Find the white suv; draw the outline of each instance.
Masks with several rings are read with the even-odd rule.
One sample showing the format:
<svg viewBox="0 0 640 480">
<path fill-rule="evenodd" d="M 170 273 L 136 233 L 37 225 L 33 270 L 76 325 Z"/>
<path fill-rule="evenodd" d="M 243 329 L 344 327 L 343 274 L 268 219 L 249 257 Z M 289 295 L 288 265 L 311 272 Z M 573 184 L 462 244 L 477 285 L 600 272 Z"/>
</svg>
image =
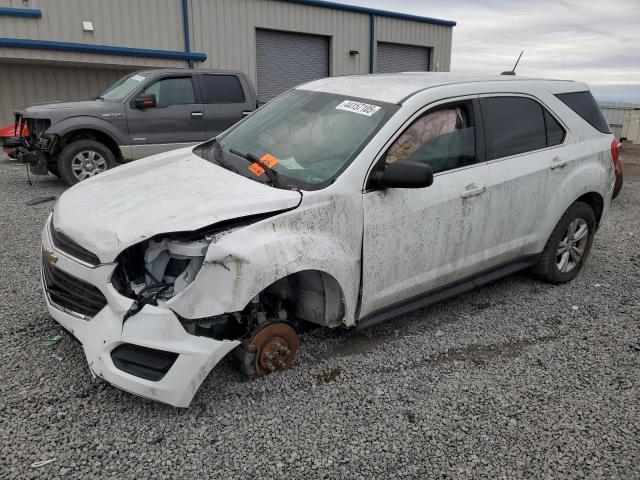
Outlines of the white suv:
<svg viewBox="0 0 640 480">
<path fill-rule="evenodd" d="M 331 78 L 308 83 L 277 98 L 216 138 L 193 149 L 177 150 L 120 167 L 75 186 L 61 196 L 43 231 L 43 281 L 49 313 L 82 343 L 92 373 L 132 393 L 186 408 L 209 371 L 230 351 L 236 352 L 241 369 L 251 377 L 289 368 L 299 347 L 297 331 L 306 322 L 328 327 L 365 327 L 476 287 L 524 268 L 553 283 L 567 282 L 578 274 L 589 252 L 597 227 L 608 211 L 615 178 L 611 150 L 613 138 L 587 87 L 581 83 L 506 77 L 463 77 L 451 74 L 411 73 Z"/>
</svg>

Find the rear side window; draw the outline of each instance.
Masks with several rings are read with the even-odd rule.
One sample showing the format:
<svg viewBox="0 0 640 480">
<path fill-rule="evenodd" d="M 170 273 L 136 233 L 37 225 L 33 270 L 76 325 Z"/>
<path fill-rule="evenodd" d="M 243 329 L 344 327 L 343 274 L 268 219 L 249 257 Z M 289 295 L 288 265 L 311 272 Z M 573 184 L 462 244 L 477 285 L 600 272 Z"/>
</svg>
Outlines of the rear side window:
<svg viewBox="0 0 640 480">
<path fill-rule="evenodd" d="M 547 138 L 543 108 L 540 104 L 530 99 L 521 97 L 490 97 L 481 99 L 482 112 L 486 128 L 487 158 L 489 160 L 505 157 L 544 148 L 547 146 Z"/>
<path fill-rule="evenodd" d="M 565 136 L 565 132 L 563 128 L 559 123 L 548 111 L 544 110 L 544 115 L 547 132 L 547 146 L 555 146 L 561 144 L 564 140 Z"/>
<path fill-rule="evenodd" d="M 558 98 L 593 127 L 597 130 L 603 133 L 610 134 L 611 130 L 590 91 L 561 94 L 555 96 Z"/>
<path fill-rule="evenodd" d="M 201 84 L 203 88 L 203 93 L 204 103 L 210 104 L 245 103 L 244 91 L 238 78 L 232 75 L 201 75 Z"/>
</svg>

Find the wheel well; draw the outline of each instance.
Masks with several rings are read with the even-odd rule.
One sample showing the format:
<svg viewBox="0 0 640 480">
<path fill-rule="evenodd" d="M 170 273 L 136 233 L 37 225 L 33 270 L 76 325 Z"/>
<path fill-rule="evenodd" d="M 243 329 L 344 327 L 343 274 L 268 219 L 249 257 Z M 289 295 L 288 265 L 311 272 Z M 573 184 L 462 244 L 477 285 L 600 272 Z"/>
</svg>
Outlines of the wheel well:
<svg viewBox="0 0 640 480">
<path fill-rule="evenodd" d="M 314 270 L 305 270 L 287 276 L 273 283 L 254 298 L 242 311 L 225 313 L 217 316 L 194 319 L 178 318 L 187 332 L 193 335 L 205 336 L 219 340 L 236 340 L 245 338 L 259 325 L 269 321 L 285 321 L 300 325 L 304 322 L 331 327 L 337 327 L 344 324 L 345 309 L 343 292 L 337 280 L 325 272 Z"/>
<path fill-rule="evenodd" d="M 344 297 L 342 290 L 337 280 L 328 273 L 317 270 L 304 270 L 287 276 L 277 281 L 263 291 L 260 295 L 261 303 L 263 299 L 267 304 L 275 301 L 280 303 L 287 313 L 292 314 L 295 318 L 327 327 L 336 327 L 343 324 L 345 312 Z"/>
<path fill-rule="evenodd" d="M 97 141 L 105 145 L 114 155 L 118 163 L 122 162 L 122 155 L 118 144 L 107 134 L 99 130 L 87 129 L 80 129 L 68 133 L 61 138 L 59 145 L 59 149 L 61 150 L 74 141 L 82 139 L 93 140 Z"/>
<path fill-rule="evenodd" d="M 587 204 L 593 209 L 596 220 L 596 226 L 599 225 L 603 210 L 604 206 L 604 201 L 602 196 L 596 192 L 592 192 L 584 194 L 576 200 Z"/>
</svg>

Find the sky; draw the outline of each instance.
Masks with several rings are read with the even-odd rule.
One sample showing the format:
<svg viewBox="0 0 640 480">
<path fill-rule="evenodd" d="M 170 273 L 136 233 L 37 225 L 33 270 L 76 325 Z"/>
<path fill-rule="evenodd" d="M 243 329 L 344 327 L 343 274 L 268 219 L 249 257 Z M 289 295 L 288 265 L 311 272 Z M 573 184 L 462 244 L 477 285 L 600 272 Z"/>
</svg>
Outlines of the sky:
<svg viewBox="0 0 640 480">
<path fill-rule="evenodd" d="M 344 3 L 456 21 L 457 25 L 453 30 L 452 71 L 464 73 L 481 73 L 492 74 L 511 69 L 522 49 L 524 54 L 517 69 L 517 75 L 578 80 L 588 83 L 598 100 L 640 103 L 640 0 L 447 0 L 339 0 Z"/>
</svg>

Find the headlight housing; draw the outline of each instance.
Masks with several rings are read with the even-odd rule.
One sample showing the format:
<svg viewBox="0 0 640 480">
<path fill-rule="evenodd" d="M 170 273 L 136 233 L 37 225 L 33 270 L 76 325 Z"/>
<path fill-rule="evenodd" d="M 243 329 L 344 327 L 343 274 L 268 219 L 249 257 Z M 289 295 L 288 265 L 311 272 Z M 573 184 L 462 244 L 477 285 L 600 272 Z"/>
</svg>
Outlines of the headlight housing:
<svg viewBox="0 0 640 480">
<path fill-rule="evenodd" d="M 131 247 L 120 254 L 117 259 L 118 264 L 112 277 L 112 282 L 114 286 L 121 294 L 131 298 L 138 299 L 142 296 L 153 295 L 155 301 L 167 300 L 183 291 L 196 277 L 204 262 L 207 250 L 213 238 L 208 236 L 198 240 L 183 240 L 167 237 L 158 237 Z"/>
</svg>

